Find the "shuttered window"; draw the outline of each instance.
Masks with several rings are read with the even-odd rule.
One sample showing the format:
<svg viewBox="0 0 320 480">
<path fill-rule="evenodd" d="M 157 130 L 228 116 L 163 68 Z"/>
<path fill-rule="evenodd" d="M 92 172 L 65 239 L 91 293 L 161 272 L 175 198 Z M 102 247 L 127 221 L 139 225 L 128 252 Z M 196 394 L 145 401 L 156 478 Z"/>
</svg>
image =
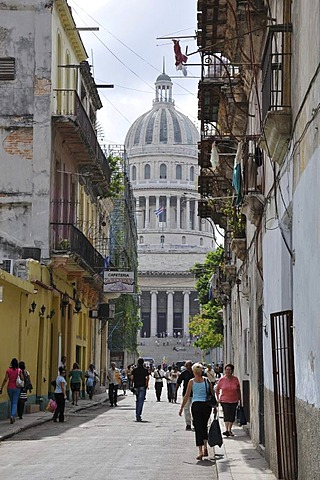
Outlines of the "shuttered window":
<svg viewBox="0 0 320 480">
<path fill-rule="evenodd" d="M 5 57 L 0 57 L 0 80 L 3 81 L 7 81 L 14 80 L 15 78 L 15 58 L 9 57 L 3 58 Z"/>
</svg>

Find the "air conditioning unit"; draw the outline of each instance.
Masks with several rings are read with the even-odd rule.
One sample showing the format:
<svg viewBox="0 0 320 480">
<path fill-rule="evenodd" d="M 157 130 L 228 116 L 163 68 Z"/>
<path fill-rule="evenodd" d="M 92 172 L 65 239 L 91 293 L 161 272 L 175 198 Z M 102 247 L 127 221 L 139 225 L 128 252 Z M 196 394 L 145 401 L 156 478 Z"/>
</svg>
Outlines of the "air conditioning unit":
<svg viewBox="0 0 320 480">
<path fill-rule="evenodd" d="M 13 259 L 4 259 L 0 260 L 0 268 L 10 274 L 13 275 L 13 271 L 14 261 Z"/>
</svg>

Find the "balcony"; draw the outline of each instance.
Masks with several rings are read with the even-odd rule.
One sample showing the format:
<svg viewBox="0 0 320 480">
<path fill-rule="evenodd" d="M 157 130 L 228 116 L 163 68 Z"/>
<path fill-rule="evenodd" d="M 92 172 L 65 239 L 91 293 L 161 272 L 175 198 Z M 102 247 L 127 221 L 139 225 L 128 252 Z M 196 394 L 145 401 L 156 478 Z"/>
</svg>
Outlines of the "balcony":
<svg viewBox="0 0 320 480">
<path fill-rule="evenodd" d="M 97 139 L 96 133 L 76 91 L 75 90 L 57 89 L 54 96 L 55 106 L 53 120 L 56 128 L 67 144 L 69 149 L 75 158 L 80 170 L 88 175 L 92 184 L 98 188 L 102 196 L 107 194 L 111 176 L 111 171 L 107 159 L 100 146 Z"/>
<path fill-rule="evenodd" d="M 223 212 L 219 211 L 219 207 L 217 203 L 212 204 L 210 203 L 213 203 L 208 201 L 204 199 L 198 202 L 198 216 L 201 218 L 207 218 L 212 220 L 214 224 L 220 227 L 221 228 L 226 229 L 227 225 L 227 218 L 225 214 Z"/>
<path fill-rule="evenodd" d="M 213 53 L 222 51 L 225 41 L 227 20 L 228 2 L 227 0 L 198 0 L 197 5 L 198 14 L 197 15 L 197 22 L 198 28 L 197 41 L 198 47 L 205 51 Z"/>
<path fill-rule="evenodd" d="M 261 140 L 260 145 L 266 152 L 271 159 L 281 165 L 284 158 L 291 135 L 292 123 L 291 100 L 291 68 L 290 33 L 292 27 L 289 25 L 275 25 L 270 28 L 262 64 L 263 81 L 262 88 L 262 113 L 264 121 L 264 136 Z M 284 51 L 279 51 L 279 45 L 281 45 Z"/>
<path fill-rule="evenodd" d="M 236 257 L 242 261 L 244 261 L 246 257 L 247 253 L 247 249 L 246 238 L 244 237 L 242 238 L 233 238 L 231 242 L 231 250 L 235 253 Z"/>
<path fill-rule="evenodd" d="M 69 273 L 82 273 L 89 272 L 90 275 L 99 274 L 103 271 L 104 265 L 104 258 L 94 247 L 83 233 L 72 224 L 64 223 L 50 223 L 51 233 L 51 255 L 54 257 L 59 257 L 59 261 L 68 272 Z"/>
</svg>

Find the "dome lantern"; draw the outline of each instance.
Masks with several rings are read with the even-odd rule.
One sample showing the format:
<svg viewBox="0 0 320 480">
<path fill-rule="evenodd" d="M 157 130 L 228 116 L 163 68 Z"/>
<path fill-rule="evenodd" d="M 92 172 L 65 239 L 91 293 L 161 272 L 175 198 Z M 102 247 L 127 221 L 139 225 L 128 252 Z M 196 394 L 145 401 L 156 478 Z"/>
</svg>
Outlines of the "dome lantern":
<svg viewBox="0 0 320 480">
<path fill-rule="evenodd" d="M 174 104 L 174 102 L 172 98 L 172 86 L 173 84 L 170 77 L 165 73 L 165 64 L 163 60 L 163 72 L 157 78 L 155 84 L 155 99 L 153 103 L 165 103 Z"/>
</svg>

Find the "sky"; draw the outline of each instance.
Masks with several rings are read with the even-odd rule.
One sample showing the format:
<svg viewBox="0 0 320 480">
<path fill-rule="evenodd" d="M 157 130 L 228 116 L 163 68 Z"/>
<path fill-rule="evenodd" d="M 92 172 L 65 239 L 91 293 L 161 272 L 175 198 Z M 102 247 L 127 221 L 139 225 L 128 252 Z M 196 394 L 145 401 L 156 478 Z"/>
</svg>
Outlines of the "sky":
<svg viewBox="0 0 320 480">
<path fill-rule="evenodd" d="M 127 132 L 132 124 L 138 117 L 152 108 L 152 102 L 155 97 L 154 82 L 163 69 L 163 57 L 165 61 L 165 71 L 173 80 L 173 96 L 177 110 L 188 116 L 197 125 L 197 88 L 200 71 L 200 66 L 188 66 L 188 77 L 183 77 L 182 72 L 176 71 L 172 39 L 156 39 L 160 37 L 174 37 L 180 40 L 182 52 L 188 47 L 188 54 L 197 51 L 196 38 L 180 38 L 186 36 L 194 37 L 197 25 L 197 0 L 67 0 L 71 8 L 77 27 L 99 27 L 99 31 L 80 32 L 88 57 L 96 84 L 114 84 L 114 89 L 98 89 L 103 107 L 98 113 L 98 121 L 104 132 L 103 144 L 123 144 Z M 196 53 L 188 58 L 187 64 L 200 64 L 200 55 Z"/>
</svg>

